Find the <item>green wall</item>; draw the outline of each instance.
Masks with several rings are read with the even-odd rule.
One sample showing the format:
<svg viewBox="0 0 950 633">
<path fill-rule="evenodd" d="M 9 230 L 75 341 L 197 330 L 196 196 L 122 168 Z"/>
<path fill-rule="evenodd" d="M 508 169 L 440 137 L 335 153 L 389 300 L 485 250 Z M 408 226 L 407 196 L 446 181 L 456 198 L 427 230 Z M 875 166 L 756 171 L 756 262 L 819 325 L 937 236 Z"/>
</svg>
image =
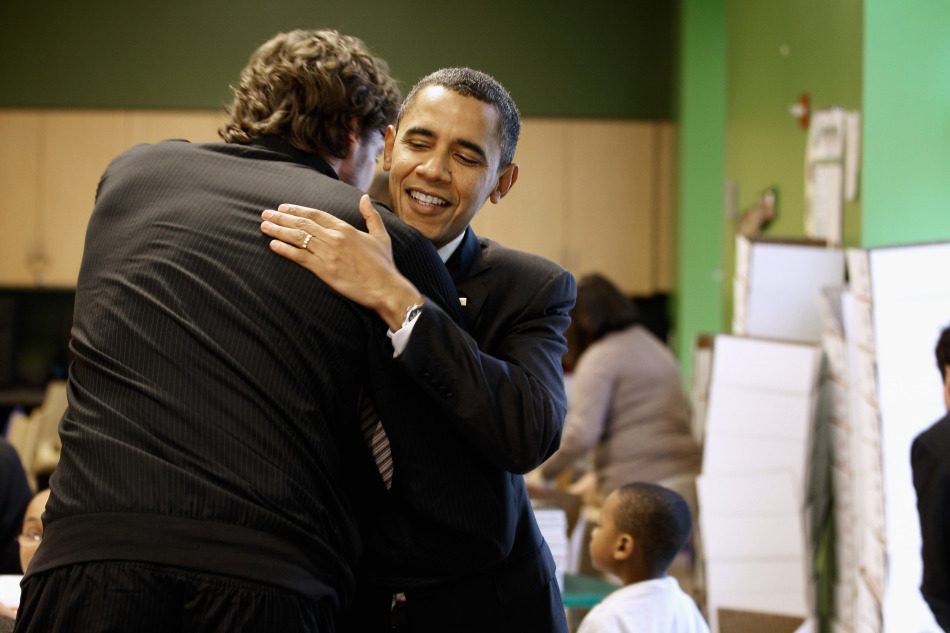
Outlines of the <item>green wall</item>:
<svg viewBox="0 0 950 633">
<path fill-rule="evenodd" d="M 680 126 L 678 283 L 680 291 L 676 301 L 677 351 L 685 376 L 690 376 L 691 357 L 697 334 L 731 331 L 733 293 L 735 217 L 754 203 L 761 191 L 774 186 L 778 191 L 778 217 L 764 232 L 765 236 L 804 237 L 804 163 L 807 132 L 789 113 L 789 107 L 807 92 L 814 108 L 841 106 L 850 110 L 862 109 L 862 0 L 786 0 L 774 3 L 755 0 L 682 0 L 680 19 L 678 118 Z M 861 198 L 844 206 L 844 240 L 847 246 L 861 242 Z M 733 209 L 725 202 L 731 197 Z"/>
<path fill-rule="evenodd" d="M 950 239 L 950 4 L 945 0 L 914 0 L 906 2 L 866 0 L 865 28 L 864 189 L 862 244 L 868 247 Z"/>
<path fill-rule="evenodd" d="M 862 0 L 787 0 L 780 2 L 762 2 L 758 0 L 728 0 L 728 73 L 726 139 L 726 180 L 735 188 L 735 209 L 727 209 L 723 233 L 724 269 L 724 324 L 731 329 L 733 290 L 735 222 L 731 215 L 751 207 L 762 190 L 774 186 L 778 192 L 778 217 L 762 234 L 780 237 L 804 237 L 804 166 L 807 132 L 789 112 L 789 106 L 808 93 L 813 110 L 837 106 L 850 110 L 862 110 Z M 845 204 L 842 237 L 846 246 L 860 245 L 862 196 L 856 202 Z"/>
<path fill-rule="evenodd" d="M 724 131 L 726 99 L 726 0 L 682 0 L 679 17 L 680 33 L 679 64 L 680 84 L 677 109 L 679 128 L 677 286 L 675 305 L 676 349 L 684 376 L 690 376 L 693 345 L 697 334 L 722 331 L 722 198 Z"/>
<path fill-rule="evenodd" d="M 364 39 L 376 53 L 386 58 L 404 90 L 426 73 L 443 66 L 468 65 L 492 74 L 508 87 L 526 116 L 671 118 L 676 1 L 641 0 L 577 2 L 514 2 L 498 0 L 454 4 L 441 0 L 352 0 L 348 2 L 318 2 L 311 0 L 166 0 L 162 2 L 134 2 L 127 0 L 37 0 L 33 2 L 0 1 L 0 22 L 5 28 L 0 43 L 0 107 L 161 108 L 215 109 L 230 99 L 229 89 L 253 50 L 276 32 L 299 28 L 331 27 Z"/>
</svg>

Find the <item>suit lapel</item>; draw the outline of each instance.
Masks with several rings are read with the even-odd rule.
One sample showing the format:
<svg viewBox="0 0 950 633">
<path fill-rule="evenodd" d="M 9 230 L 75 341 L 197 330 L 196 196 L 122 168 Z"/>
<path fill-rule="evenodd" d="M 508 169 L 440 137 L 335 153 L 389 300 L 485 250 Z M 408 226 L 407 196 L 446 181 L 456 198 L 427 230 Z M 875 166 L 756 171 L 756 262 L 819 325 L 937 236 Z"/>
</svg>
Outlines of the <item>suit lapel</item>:
<svg viewBox="0 0 950 633">
<path fill-rule="evenodd" d="M 489 296 L 489 288 L 486 281 L 486 275 L 481 274 L 490 268 L 483 255 L 482 244 L 469 226 L 466 230 L 465 237 L 459 247 L 446 263 L 447 268 L 456 286 L 467 328 L 472 331 Z"/>
</svg>

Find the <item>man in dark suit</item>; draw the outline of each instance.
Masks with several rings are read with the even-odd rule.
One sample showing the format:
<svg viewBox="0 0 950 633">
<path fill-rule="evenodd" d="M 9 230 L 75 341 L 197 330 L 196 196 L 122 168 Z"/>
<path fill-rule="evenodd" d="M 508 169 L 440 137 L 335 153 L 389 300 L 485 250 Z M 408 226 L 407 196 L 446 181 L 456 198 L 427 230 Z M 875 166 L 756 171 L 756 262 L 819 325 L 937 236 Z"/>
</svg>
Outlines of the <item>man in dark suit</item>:
<svg viewBox="0 0 950 633">
<path fill-rule="evenodd" d="M 574 277 L 552 262 L 475 236 L 468 224 L 487 201 L 498 203 L 518 180 L 518 166 L 512 161 L 520 127 L 519 111 L 504 88 L 489 76 L 468 68 L 439 70 L 420 81 L 407 96 L 396 124 L 387 129 L 384 166 L 389 172 L 391 206 L 398 216 L 430 238 L 446 262 L 457 288 L 466 328 L 458 327 L 439 308 L 424 301 L 411 323 L 393 334 L 397 371 L 391 398 L 375 402 L 392 447 L 393 472 L 390 492 L 376 498 L 377 509 L 363 525 L 366 550 L 360 566 L 359 631 L 377 630 L 434 631 L 567 631 L 567 627 L 550 551 L 539 533 L 521 475 L 539 465 L 558 447 L 566 406 L 560 360 L 567 347 L 563 335 L 575 297 Z M 319 211 L 282 206 L 283 213 L 265 212 L 262 230 L 276 239 L 271 248 L 301 264 L 357 302 L 372 307 L 382 288 L 399 287 L 399 272 L 359 253 L 356 230 Z M 316 234 L 314 252 L 299 252 L 291 246 L 304 232 Z M 371 235 L 386 239 L 374 210 L 363 207 Z M 408 418 L 390 406 L 394 401 L 416 402 L 417 411 Z"/>
<path fill-rule="evenodd" d="M 44 537 L 24 581 L 18 631 L 335 631 L 338 610 L 351 601 L 359 546 L 346 469 L 355 451 L 365 452 L 359 430 L 358 396 L 374 360 L 392 352 L 384 328 L 372 312 L 342 297 L 303 269 L 266 254 L 267 240 L 259 233 L 259 210 L 287 199 L 305 200 L 362 227 L 357 205 L 383 146 L 383 132 L 396 114 L 399 94 L 384 65 L 358 40 L 330 31 L 297 31 L 277 36 L 257 50 L 244 70 L 219 143 L 199 144 L 177 141 L 137 146 L 115 159 L 102 176 L 88 230 L 76 296 L 67 410 L 61 423 L 62 456 L 51 482 Z M 400 316 L 423 295 L 426 303 L 457 311 L 453 285 L 430 242 L 386 213 L 393 258 L 407 280 L 377 311 Z M 295 248 L 314 248 L 306 235 Z"/>
<path fill-rule="evenodd" d="M 25 512 L 33 495 L 22 463 L 15 447 L 0 436 L 0 539 L 0 574 L 17 574 L 21 571 L 20 567 L 19 550 L 16 539 L 21 530 Z"/>
<path fill-rule="evenodd" d="M 911 463 L 919 517 L 922 541 L 923 578 L 920 590 L 940 626 L 946 631 L 950 631 L 950 326 L 941 332 L 935 351 L 937 366 L 943 380 L 944 401 L 948 414 L 921 433 L 914 439 L 911 450 Z"/>
</svg>

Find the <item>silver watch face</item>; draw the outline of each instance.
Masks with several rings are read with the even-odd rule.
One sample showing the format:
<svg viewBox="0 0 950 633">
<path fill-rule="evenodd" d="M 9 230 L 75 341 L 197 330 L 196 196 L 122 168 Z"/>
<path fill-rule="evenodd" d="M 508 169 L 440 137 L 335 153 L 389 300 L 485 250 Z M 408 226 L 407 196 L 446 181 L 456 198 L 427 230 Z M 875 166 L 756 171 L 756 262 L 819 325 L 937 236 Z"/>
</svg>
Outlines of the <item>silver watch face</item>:
<svg viewBox="0 0 950 633">
<path fill-rule="evenodd" d="M 422 311 L 422 304 L 416 304 L 407 309 L 406 315 L 404 320 L 403 325 L 404 326 L 408 324 L 414 320 Z"/>
</svg>

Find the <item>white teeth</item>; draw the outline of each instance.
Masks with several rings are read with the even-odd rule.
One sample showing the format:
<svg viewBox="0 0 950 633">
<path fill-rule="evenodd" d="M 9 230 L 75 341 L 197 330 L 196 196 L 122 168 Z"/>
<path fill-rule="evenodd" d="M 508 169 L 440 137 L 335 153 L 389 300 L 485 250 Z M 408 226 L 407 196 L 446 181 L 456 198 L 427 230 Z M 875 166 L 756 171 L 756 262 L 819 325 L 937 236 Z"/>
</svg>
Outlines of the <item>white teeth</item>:
<svg viewBox="0 0 950 633">
<path fill-rule="evenodd" d="M 444 206 L 448 204 L 445 200 L 415 191 L 412 191 L 408 194 L 413 198 L 424 204 L 433 205 Z"/>
</svg>

